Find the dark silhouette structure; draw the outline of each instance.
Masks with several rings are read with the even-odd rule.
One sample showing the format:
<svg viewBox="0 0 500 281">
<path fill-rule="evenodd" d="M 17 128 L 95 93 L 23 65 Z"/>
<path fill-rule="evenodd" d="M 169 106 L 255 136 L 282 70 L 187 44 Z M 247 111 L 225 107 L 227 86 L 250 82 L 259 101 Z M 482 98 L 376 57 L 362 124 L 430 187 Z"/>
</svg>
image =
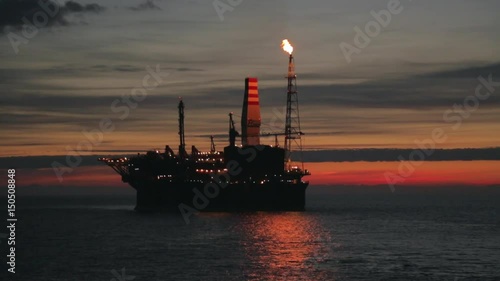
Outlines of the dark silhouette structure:
<svg viewBox="0 0 500 281">
<path fill-rule="evenodd" d="M 301 166 L 292 164 L 291 157 L 291 142 L 300 138 L 301 134 L 298 113 L 298 103 L 293 58 L 290 53 L 287 100 L 287 118 L 284 132 L 276 134 L 285 136 L 285 148 L 260 144 L 260 129 L 261 121 L 257 78 L 246 78 L 245 83 L 245 91 L 242 114 L 242 135 L 236 130 L 233 113 L 229 113 L 229 145 L 225 147 L 223 152 L 217 151 L 212 136 L 210 152 L 201 152 L 193 146 L 190 155 L 185 151 L 184 116 L 184 104 L 181 98 L 178 105 L 179 123 L 179 151 L 176 155 L 168 145 L 164 152 L 152 151 L 130 158 L 99 158 L 123 177 L 122 181 L 127 183 L 137 190 L 136 210 L 179 210 L 183 205 L 203 211 L 264 210 L 276 210 L 301 211 L 305 209 L 305 191 L 309 183 L 301 179 L 310 173 Z M 242 145 L 237 145 L 235 140 L 241 136 Z"/>
</svg>

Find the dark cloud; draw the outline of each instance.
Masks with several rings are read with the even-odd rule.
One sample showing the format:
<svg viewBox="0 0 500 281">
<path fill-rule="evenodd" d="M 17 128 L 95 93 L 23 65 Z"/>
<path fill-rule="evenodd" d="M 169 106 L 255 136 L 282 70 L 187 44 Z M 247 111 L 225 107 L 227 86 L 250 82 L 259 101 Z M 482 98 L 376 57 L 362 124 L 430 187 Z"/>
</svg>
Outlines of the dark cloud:
<svg viewBox="0 0 500 281">
<path fill-rule="evenodd" d="M 487 77 L 491 74 L 497 77 L 500 76 L 500 63 L 497 63 L 484 66 L 468 67 L 452 70 L 440 72 L 424 75 L 421 77 L 434 78 L 463 78 L 468 79 L 472 78 L 474 79 L 480 76 Z"/>
<path fill-rule="evenodd" d="M 180 68 L 174 69 L 180 72 L 200 72 L 205 70 L 202 69 L 194 68 L 182 67 Z"/>
<path fill-rule="evenodd" d="M 11 84 L 14 82 L 22 82 L 24 90 L 32 80 L 37 80 L 42 77 L 49 79 L 65 77 L 84 77 L 95 76 L 97 72 L 109 73 L 114 72 L 141 72 L 146 73 L 146 65 L 122 64 L 98 64 L 90 65 L 69 63 L 65 64 L 56 65 L 44 68 L 0 68 L 0 84 Z M 206 69 L 187 67 L 165 67 L 161 66 L 162 71 L 173 72 L 202 72 Z M 57 87 L 49 88 L 45 88 L 43 84 L 40 85 L 36 84 L 36 90 L 53 90 Z M 76 85 L 70 89 L 75 90 L 82 89 L 82 86 Z"/>
<path fill-rule="evenodd" d="M 303 152 L 304 156 L 303 160 L 307 162 L 354 162 L 363 161 L 367 162 L 394 161 L 401 161 L 397 158 L 402 157 L 407 161 L 411 155 L 416 160 L 420 158 L 411 154 L 419 153 L 420 150 L 416 149 L 396 149 L 390 148 L 388 149 L 349 149 L 329 150 L 307 151 Z M 500 148 L 464 148 L 462 149 L 435 149 L 428 157 L 425 153 L 425 161 L 462 161 L 485 160 L 500 160 Z"/>
<path fill-rule="evenodd" d="M 318 105 L 329 105 L 342 108 L 377 108 L 422 110 L 437 109 L 447 109 L 458 103 L 462 103 L 467 96 L 473 95 L 479 82 L 477 78 L 481 75 L 486 78 L 492 73 L 493 81 L 500 81 L 500 62 L 483 66 L 475 66 L 460 68 L 397 79 L 382 79 L 353 84 L 310 85 L 306 83 L 308 79 L 299 77 L 299 96 L 301 107 L 307 108 Z M 242 88 L 226 89 L 218 89 L 216 85 L 229 81 L 227 80 L 203 82 L 207 87 L 201 90 L 198 94 L 206 97 L 218 107 L 235 109 L 241 107 L 241 100 Z M 265 82 L 261 82 L 260 87 L 261 106 L 272 107 L 284 107 L 285 101 L 282 95 L 285 85 L 281 87 L 266 87 Z M 500 96 L 492 95 L 487 100 L 481 101 L 480 108 L 497 108 L 500 104 Z M 198 108 L 195 100 L 195 104 L 191 103 L 191 107 Z M 217 95 L 216 101 L 212 98 Z"/>
<path fill-rule="evenodd" d="M 114 66 L 111 66 L 111 69 L 115 71 L 124 72 L 135 72 L 144 71 L 144 68 L 142 68 L 130 65 L 118 65 Z"/>
<path fill-rule="evenodd" d="M 389 122 L 395 124 L 427 121 L 436 122 L 435 117 L 422 113 L 418 110 L 432 110 L 441 111 L 450 108 L 457 103 L 462 103 L 466 97 L 473 94 L 478 83 L 477 78 L 480 74 L 487 77 L 491 72 L 494 81 L 500 81 L 500 64 L 496 63 L 491 65 L 459 69 L 396 80 L 382 80 L 350 85 L 306 85 L 299 88 L 301 108 L 307 110 L 316 106 L 329 105 L 333 108 L 359 109 L 370 108 L 408 109 L 415 110 L 415 116 L 404 116 L 398 118 L 357 115 L 353 116 L 339 116 L 340 120 L 335 126 L 335 131 L 331 132 L 331 128 L 324 128 L 332 134 L 353 134 L 357 131 L 364 133 L 371 133 L 365 125 L 374 122 L 381 124 Z M 121 65 L 102 65 L 85 66 L 63 65 L 45 69 L 0 69 L 0 84 L 4 84 L 3 89 L 13 94 L 0 96 L 0 105 L 5 107 L 0 116 L 1 120 L 9 120 L 6 126 L 11 127 L 39 122 L 54 123 L 68 122 L 78 124 L 88 121 L 91 116 L 95 118 L 110 114 L 110 104 L 122 95 L 130 93 L 130 88 L 125 86 L 99 87 L 89 84 L 69 86 L 56 86 L 37 82 L 41 79 L 47 80 L 64 77 L 85 76 L 97 72 L 138 72 L 145 71 L 143 67 L 125 64 Z M 225 112 L 233 111 L 238 112 L 241 107 L 242 97 L 242 88 L 226 89 L 216 88 L 220 81 L 209 81 L 210 85 L 200 89 L 194 96 L 184 95 L 187 109 L 192 117 L 208 108 L 221 110 L 221 122 L 225 122 Z M 140 108 L 127 122 L 138 121 L 134 118 L 148 118 L 154 112 L 162 112 L 175 115 L 178 93 L 171 93 L 170 85 L 161 85 L 140 104 Z M 272 113 L 271 108 L 283 108 L 285 103 L 283 88 L 267 88 L 261 83 L 260 95 L 263 113 Z M 500 104 L 500 96 L 492 95 L 489 99 L 481 102 L 480 109 L 496 109 Z M 494 116 L 486 112 L 479 118 L 486 122 L 495 122 Z M 174 67 L 168 70 L 177 71 L 203 71 L 203 69 Z M 46 116 L 45 112 L 68 113 L 64 119 L 54 115 Z M 354 130 L 353 126 L 361 125 L 366 127 Z M 263 132 L 272 132 L 272 130 L 263 126 Z M 325 119 L 334 113 L 327 113 Z M 149 112 L 141 111 L 146 108 Z"/>
<path fill-rule="evenodd" d="M 48 168 L 52 168 L 52 162 L 58 162 L 62 164 L 66 163 L 66 156 L 26 156 L 24 157 L 0 157 L 0 169 L 8 169 L 12 168 L 21 169 L 31 169 Z M 103 165 L 103 164 L 97 161 L 98 156 L 81 156 L 82 161 L 80 166 L 84 166 Z"/>
<path fill-rule="evenodd" d="M 351 149 L 329 150 L 307 151 L 303 151 L 303 161 L 308 162 L 379 162 L 383 161 L 387 162 L 400 161 L 398 157 L 402 156 L 406 161 L 415 149 Z M 425 161 L 477 161 L 481 160 L 496 161 L 500 160 L 500 147 L 495 148 L 474 148 L 452 149 L 437 149 L 429 156 L 425 158 Z M 18 168 L 19 169 L 32 169 L 51 168 L 52 162 L 66 163 L 66 156 L 25 156 L 21 157 L 0 157 L 0 169 Z M 88 166 L 105 165 L 96 160 L 103 156 L 92 155 L 90 156 L 81 156 L 82 160 L 81 166 Z M 131 156 L 135 155 L 136 151 L 128 150 L 113 150 L 111 151 L 105 151 L 110 153 L 123 152 L 125 156 Z M 141 154 L 146 151 L 140 151 Z"/>
<path fill-rule="evenodd" d="M 105 8 L 97 4 L 93 3 L 94 4 L 89 4 L 83 5 L 74 1 L 67 1 L 64 7 L 64 11 L 71 12 L 93 12 L 97 13 L 103 11 Z"/>
<path fill-rule="evenodd" d="M 146 1 L 142 3 L 137 6 L 133 7 L 129 7 L 130 10 L 138 11 L 149 10 L 161 10 L 161 8 L 155 4 L 153 0 L 146 0 Z"/>
<path fill-rule="evenodd" d="M 56 24 L 63 25 L 70 24 L 65 18 L 65 15 L 72 13 L 97 12 L 103 11 L 105 8 L 97 4 L 89 4 L 83 5 L 73 1 L 68 1 L 62 7 L 58 2 L 49 0 L 42 0 L 42 5 L 39 4 L 39 0 L 0 0 L 0 32 L 4 31 L 6 27 L 20 27 L 24 24 L 26 19 L 31 23 L 33 23 L 34 16 L 42 14 L 48 18 L 48 21 L 45 26 L 51 26 Z M 42 20 L 42 15 L 38 17 Z"/>
<path fill-rule="evenodd" d="M 467 67 L 398 79 L 384 79 L 354 84 L 337 84 L 316 86 L 312 85 L 300 86 L 299 91 L 300 100 L 302 106 L 315 105 L 323 105 L 327 104 L 341 107 L 358 108 L 392 108 L 417 109 L 448 108 L 457 103 L 462 103 L 467 96 L 474 95 L 479 76 L 486 78 L 491 74 L 494 81 L 500 81 L 500 62 L 488 65 Z M 262 103 L 275 105 L 279 102 L 272 93 L 283 92 L 283 88 L 268 89 L 264 88 L 260 90 Z M 492 94 L 489 99 L 481 102 L 481 108 L 496 108 L 500 103 L 500 96 Z"/>
<path fill-rule="evenodd" d="M 46 13 L 38 3 L 38 0 L 4 0 L 0 2 L 0 31 L 6 26 L 19 26 L 24 24 L 23 17 L 31 21 L 37 12 L 42 11 L 45 15 Z M 50 1 L 44 1 L 44 3 L 51 7 L 58 7 L 55 9 L 60 11 L 56 15 L 49 17 L 48 25 L 51 25 L 55 23 L 65 24 L 66 23 L 61 12 L 61 8 L 56 2 Z"/>
<path fill-rule="evenodd" d="M 109 111 L 111 105 L 117 98 L 121 98 L 121 96 L 88 96 L 76 95 L 72 96 L 58 95 L 17 95 L 11 98 L 8 103 L 0 100 L 0 104 L 16 106 L 20 106 L 33 109 L 53 111 L 70 112 L 74 112 L 78 109 L 82 109 L 82 112 L 89 112 L 90 109 L 95 108 L 104 108 Z M 141 103 L 141 107 L 154 108 L 164 108 L 164 104 L 171 104 L 175 105 L 178 101 L 178 97 L 164 96 L 160 96 L 150 95 Z M 131 89 L 125 88 L 122 94 L 129 94 Z M 172 105 L 172 110 L 176 110 L 176 107 Z M 34 116 L 27 116 L 28 120 Z"/>
</svg>

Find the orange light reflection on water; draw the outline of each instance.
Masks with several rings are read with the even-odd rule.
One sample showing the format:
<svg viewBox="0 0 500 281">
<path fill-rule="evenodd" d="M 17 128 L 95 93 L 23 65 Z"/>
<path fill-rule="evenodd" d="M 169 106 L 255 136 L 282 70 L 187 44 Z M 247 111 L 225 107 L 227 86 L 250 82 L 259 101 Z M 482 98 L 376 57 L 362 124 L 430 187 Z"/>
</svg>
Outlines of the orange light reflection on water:
<svg viewBox="0 0 500 281">
<path fill-rule="evenodd" d="M 246 216 L 238 230 L 243 232 L 242 246 L 251 268 L 260 270 L 246 273 L 249 280 L 333 280 L 334 272 L 325 270 L 321 265 L 328 255 L 329 250 L 324 246 L 330 244 L 331 236 L 318 221 L 317 217 L 298 212 L 299 213 L 264 213 L 250 214 Z"/>
</svg>

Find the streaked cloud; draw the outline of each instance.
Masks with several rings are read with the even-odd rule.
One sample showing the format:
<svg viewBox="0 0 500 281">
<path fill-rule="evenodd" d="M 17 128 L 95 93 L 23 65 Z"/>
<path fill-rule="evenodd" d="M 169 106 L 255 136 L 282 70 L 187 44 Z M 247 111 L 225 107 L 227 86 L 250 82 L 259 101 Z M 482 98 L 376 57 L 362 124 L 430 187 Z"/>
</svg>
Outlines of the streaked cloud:
<svg viewBox="0 0 500 281">
<path fill-rule="evenodd" d="M 58 154 L 81 140 L 81 129 L 93 129 L 100 119 L 106 117 L 116 118 L 110 108 L 112 101 L 128 93 L 142 78 L 147 65 L 159 64 L 171 74 L 168 81 L 153 91 L 126 120 L 117 122 L 117 130 L 106 137 L 101 150 L 149 149 L 176 142 L 176 104 L 179 96 L 184 97 L 186 104 L 186 126 L 189 142 L 202 148 L 208 147 L 207 135 L 220 135 L 218 146 L 224 146 L 228 112 L 241 112 L 243 80 L 246 76 L 259 76 L 264 131 L 271 131 L 270 122 L 285 103 L 285 79 L 287 58 L 278 45 L 282 38 L 289 38 L 295 46 L 303 131 L 307 133 L 307 147 L 321 149 L 376 147 L 381 148 L 412 148 L 415 139 L 427 137 L 434 128 L 445 125 L 442 116 L 444 111 L 474 92 L 477 76 L 492 73 L 499 80 L 500 56 L 494 51 L 500 42 L 496 32 L 500 25 L 497 12 L 500 3 L 493 1 L 417 1 L 406 7 L 404 15 L 396 20 L 351 64 L 347 65 L 338 48 L 338 43 L 352 38 L 353 27 L 371 19 L 370 11 L 385 8 L 387 1 L 377 0 L 364 2 L 316 0 L 312 2 L 279 0 L 271 1 L 243 2 L 221 23 L 210 2 L 198 0 L 188 1 L 173 1 L 103 0 L 98 3 L 107 10 L 101 14 L 93 12 L 92 0 L 71 2 L 71 15 L 84 12 L 86 24 L 69 26 L 56 30 L 44 29 L 27 44 L 20 46 L 20 52 L 16 57 L 5 35 L 0 35 L 0 86 L 1 132 L 11 137 L 0 140 L 0 145 L 12 148 L 1 155 Z M 453 133 L 443 148 L 496 146 L 498 138 L 499 97 L 495 94 L 481 104 L 462 130 Z M 465 23 L 464 18 L 475 19 Z"/>
<path fill-rule="evenodd" d="M 407 158 L 415 150 L 409 149 L 339 149 L 337 150 L 325 150 L 303 151 L 303 160 L 310 163 L 317 162 L 400 162 L 399 156 Z M 435 149 L 431 156 L 426 157 L 425 161 L 435 162 L 436 161 L 500 161 L 500 148 L 466 148 L 464 149 Z M 66 156 L 57 155 L 55 156 L 33 156 L 11 157 L 0 157 L 0 169 L 5 169 L 21 167 L 24 169 L 38 169 L 51 168 L 54 161 L 61 163 L 65 163 Z M 133 150 L 112 150 L 110 151 L 100 151 L 102 155 L 91 155 L 81 156 L 82 161 L 80 166 L 102 166 L 103 164 L 96 160 L 100 157 L 106 157 L 111 154 L 125 156 L 132 156 L 138 153 L 145 153 L 145 151 Z M 29 146 L 34 144 L 25 144 Z"/>
<path fill-rule="evenodd" d="M 160 7 L 155 4 L 154 0 L 145 0 L 145 1 L 137 5 L 137 6 L 130 7 L 128 8 L 135 11 L 152 10 L 162 10 Z"/>
</svg>

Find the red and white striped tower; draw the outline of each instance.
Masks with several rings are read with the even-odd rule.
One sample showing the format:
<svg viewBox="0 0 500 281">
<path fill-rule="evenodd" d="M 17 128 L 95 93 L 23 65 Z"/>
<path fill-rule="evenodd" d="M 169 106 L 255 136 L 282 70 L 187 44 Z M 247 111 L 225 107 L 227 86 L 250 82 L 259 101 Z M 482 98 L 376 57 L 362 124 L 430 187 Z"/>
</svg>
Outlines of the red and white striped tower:
<svg viewBox="0 0 500 281">
<path fill-rule="evenodd" d="M 245 78 L 245 91 L 241 122 L 242 132 L 242 143 L 245 147 L 247 145 L 251 146 L 260 145 L 260 134 L 261 118 L 259 101 L 258 84 L 258 78 Z"/>
</svg>

